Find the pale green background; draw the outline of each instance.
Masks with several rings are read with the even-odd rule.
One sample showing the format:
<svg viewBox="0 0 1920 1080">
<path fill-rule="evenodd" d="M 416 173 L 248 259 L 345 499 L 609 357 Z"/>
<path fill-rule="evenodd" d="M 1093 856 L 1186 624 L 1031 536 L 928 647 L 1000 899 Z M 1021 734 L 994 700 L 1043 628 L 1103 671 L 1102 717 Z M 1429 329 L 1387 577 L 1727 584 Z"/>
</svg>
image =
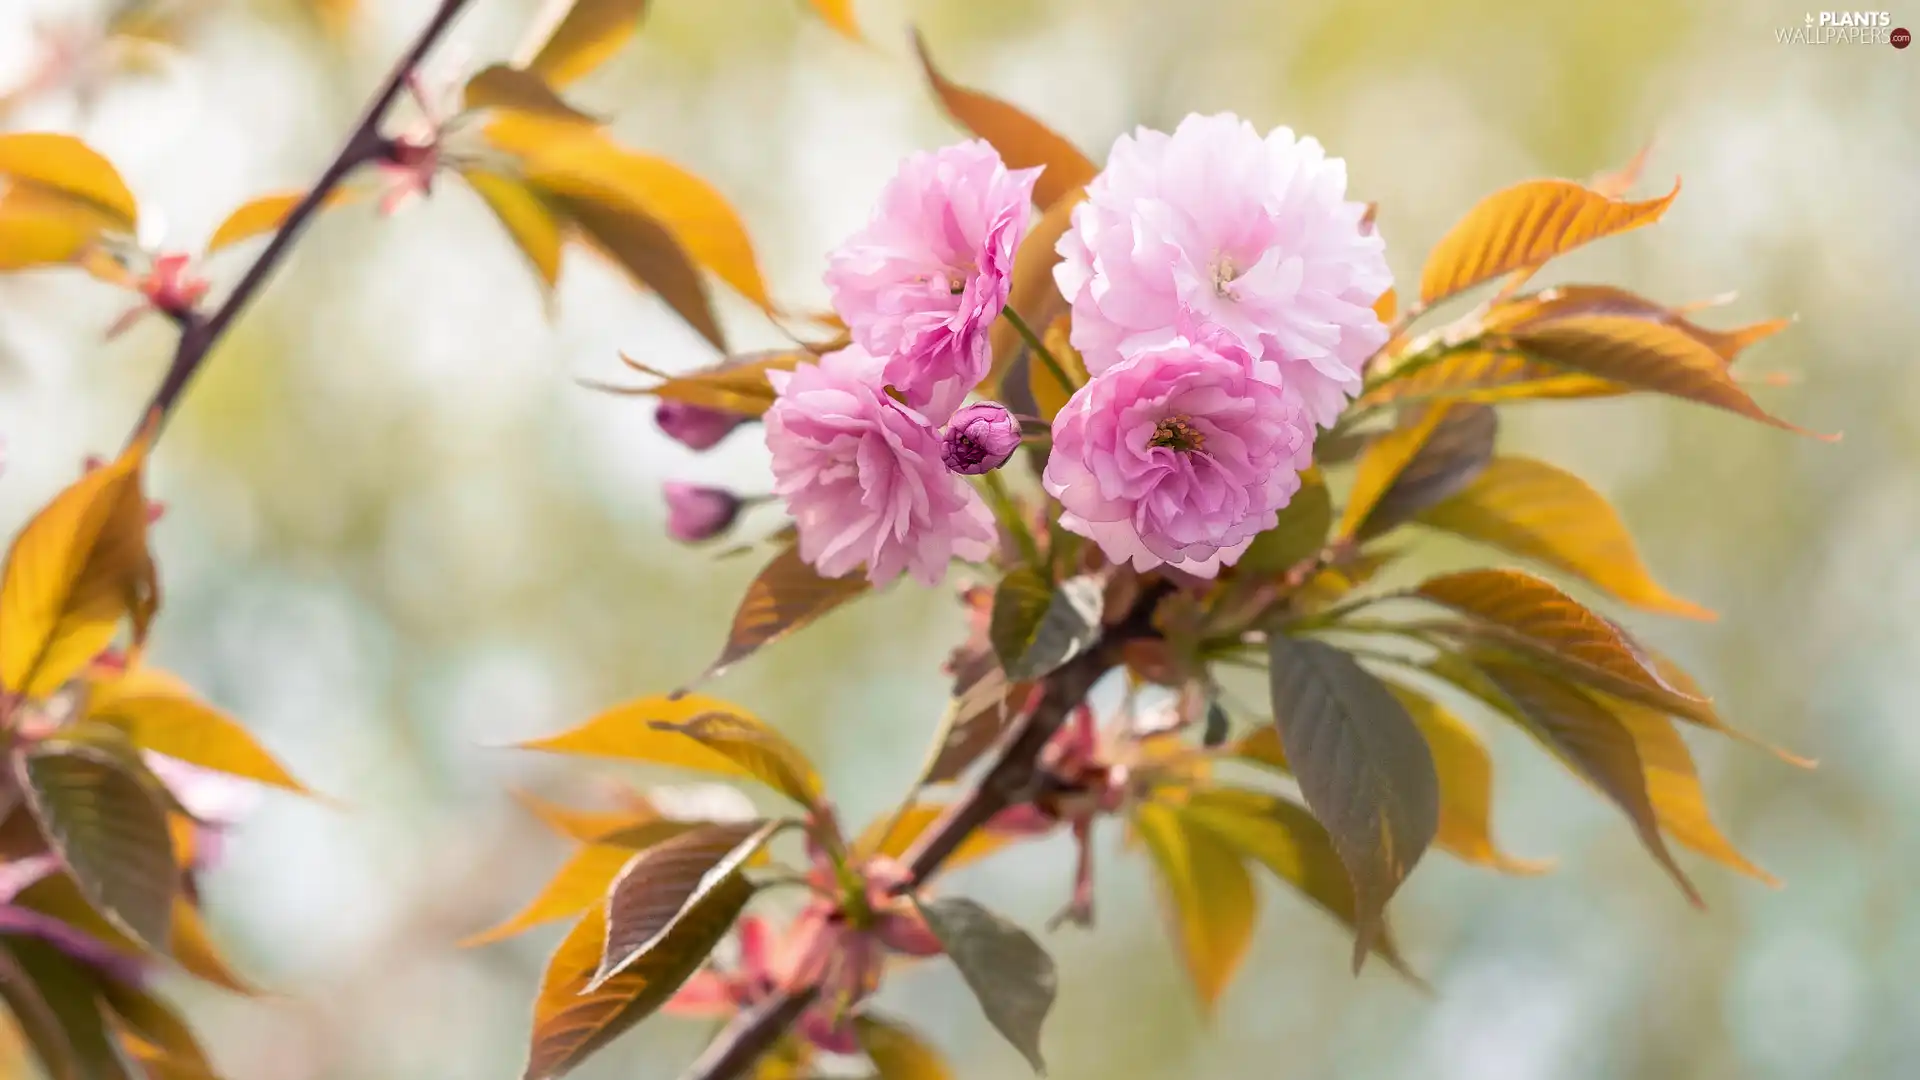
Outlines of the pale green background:
<svg viewBox="0 0 1920 1080">
<path fill-rule="evenodd" d="M 1496 731 L 1500 833 L 1515 854 L 1560 858 L 1555 876 L 1513 880 L 1431 859 L 1396 903 L 1405 951 L 1439 989 L 1427 1000 L 1381 969 L 1351 979 L 1344 936 L 1294 897 L 1273 893 L 1255 952 L 1208 1030 L 1183 987 L 1139 864 L 1103 851 L 1099 931 L 1052 938 L 1065 978 L 1048 1046 L 1058 1080 L 1200 1077 L 1511 1079 L 1912 1077 L 1920 1050 L 1920 906 L 1920 729 L 1911 713 L 1920 577 L 1920 388 L 1909 359 L 1919 295 L 1920 50 L 1776 43 L 1805 13 L 1778 0 L 1659 3 L 875 0 L 857 5 L 878 46 L 858 49 L 805 16 L 796 0 L 660 0 L 641 41 L 580 91 L 632 144 L 671 154 L 736 200 L 781 299 L 818 306 L 823 251 L 856 226 L 899 154 L 953 139 L 908 62 L 905 27 L 916 19 L 953 75 L 1026 104 L 1099 157 L 1118 131 L 1221 108 L 1316 135 L 1349 162 L 1356 196 L 1377 200 L 1395 268 L 1413 276 L 1426 246 L 1478 196 L 1525 176 L 1588 176 L 1658 136 L 1645 190 L 1684 174 L 1684 192 L 1663 225 L 1567 260 L 1565 271 L 1681 302 L 1739 289 L 1726 321 L 1797 313 L 1799 325 L 1742 363 L 1802 379 L 1761 397 L 1789 419 L 1848 437 L 1831 447 L 1694 407 L 1641 400 L 1515 410 L 1507 442 L 1578 470 L 1620 500 L 1663 581 L 1724 613 L 1717 625 L 1629 620 L 1692 665 L 1735 721 L 1824 761 L 1808 775 L 1740 746 L 1694 739 L 1721 824 L 1788 887 L 1777 892 L 1686 856 L 1712 912 L 1691 911 L 1613 812 L 1509 731 Z M 576 257 L 550 324 L 524 269 L 469 195 L 451 182 L 433 202 L 386 223 L 359 209 L 328 216 L 193 390 L 155 464 L 154 489 L 172 508 L 157 537 L 168 594 L 155 652 L 241 716 L 344 811 L 270 796 L 209 886 L 217 931 L 284 1000 L 250 1002 L 192 990 L 189 1007 L 235 1080 L 517 1077 L 530 998 L 552 933 L 473 953 L 450 945 L 528 898 L 563 851 L 506 798 L 511 784 L 590 801 L 595 768 L 492 748 L 570 724 L 601 704 L 673 686 L 709 659 L 749 570 L 663 541 L 658 482 L 686 476 L 763 489 L 763 453 L 750 433 L 700 457 L 658 436 L 645 403 L 586 391 L 574 379 L 617 377 L 619 349 L 666 368 L 707 360 L 698 340 L 601 266 Z M 342 50 L 325 45 L 281 4 L 216 16 L 164 75 L 116 83 L 89 117 L 56 98 L 13 118 L 14 126 L 76 127 L 117 160 L 172 244 L 191 247 L 244 195 L 309 179 L 428 2 L 380 0 Z M 936 665 L 960 624 L 945 594 L 904 586 L 751 663 L 721 686 L 814 750 L 852 818 L 885 805 L 919 756 L 943 700 Z M 170 338 L 158 324 L 102 346 L 124 298 L 69 274 L 0 280 L 0 429 L 9 459 L 0 494 L 8 529 L 121 435 L 162 369 Z M 909 972 L 887 995 L 980 1078 L 1021 1076 L 947 969 Z M 953 880 L 1036 926 L 1065 897 L 1067 848 L 1047 845 Z M 703 1029 L 662 1020 L 580 1074 L 605 1079 L 675 1075 Z M 0 83 L 22 70 L 31 14 L 84 14 L 82 0 L 0 0 Z M 474 60 L 504 52 L 526 5 L 478 0 L 456 37 Z M 742 345 L 778 340 L 743 304 L 726 311 Z"/>
</svg>

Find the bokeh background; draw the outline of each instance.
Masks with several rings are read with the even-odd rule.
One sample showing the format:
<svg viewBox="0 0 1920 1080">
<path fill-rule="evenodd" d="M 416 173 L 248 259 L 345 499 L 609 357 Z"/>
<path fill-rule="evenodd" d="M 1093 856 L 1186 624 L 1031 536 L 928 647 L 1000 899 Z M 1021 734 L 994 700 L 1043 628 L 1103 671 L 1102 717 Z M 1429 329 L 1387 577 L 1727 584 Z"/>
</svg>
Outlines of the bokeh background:
<svg viewBox="0 0 1920 1080">
<path fill-rule="evenodd" d="M 906 28 L 917 23 L 951 75 L 1026 105 L 1095 154 L 1135 123 L 1169 127 L 1188 111 L 1226 110 L 1316 135 L 1349 163 L 1355 196 L 1377 201 L 1396 270 L 1406 277 L 1452 219 L 1493 188 L 1536 175 L 1588 176 L 1656 139 L 1644 191 L 1686 182 L 1664 224 L 1568 258 L 1553 276 L 1616 281 L 1676 303 L 1739 290 L 1720 324 L 1795 313 L 1800 323 L 1742 363 L 1798 379 L 1762 397 L 1791 420 L 1847 437 L 1829 446 L 1690 406 L 1641 399 L 1509 409 L 1504 444 L 1576 469 L 1621 502 L 1660 578 L 1724 616 L 1712 625 L 1627 620 L 1692 667 L 1737 724 L 1822 760 L 1807 774 L 1739 744 L 1693 739 L 1721 826 L 1787 886 L 1773 890 L 1686 856 L 1711 910 L 1692 911 L 1610 809 L 1510 730 L 1486 727 L 1497 757 L 1497 829 L 1514 854 L 1559 858 L 1556 874 L 1516 880 L 1430 858 L 1395 905 L 1404 950 L 1437 990 L 1426 998 L 1377 964 L 1351 978 L 1343 932 L 1296 897 L 1273 890 L 1254 953 L 1211 1024 L 1190 1003 L 1141 864 L 1104 845 L 1098 932 L 1054 934 L 1064 985 L 1048 1043 L 1055 1077 L 1420 1077 L 1424 1080 L 1911 1077 L 1920 1054 L 1920 725 L 1911 714 L 1920 617 L 1920 382 L 1908 354 L 1920 332 L 1920 49 L 1778 43 L 1805 12 L 1780 0 L 1578 3 L 1192 0 L 860 0 L 870 49 L 839 39 L 793 0 L 659 0 L 638 41 L 579 90 L 630 144 L 667 154 L 716 183 L 746 217 L 777 297 L 819 307 L 823 252 L 859 224 L 900 154 L 954 138 L 911 65 Z M 594 764 L 501 749 L 682 680 L 709 660 L 753 567 L 665 541 L 660 481 L 684 477 L 764 491 L 764 452 L 750 430 L 700 456 L 658 435 L 647 402 L 584 389 L 578 380 L 620 377 L 620 351 L 668 369 L 709 361 L 700 340 L 602 265 L 574 256 L 550 319 L 525 268 L 468 192 L 455 185 L 392 221 L 357 208 L 328 214 L 194 387 L 155 463 L 153 488 L 171 507 L 156 535 L 168 598 L 154 651 L 231 710 L 339 807 L 268 795 L 209 884 L 215 927 L 243 965 L 280 996 L 249 1001 L 182 986 L 188 1009 L 235 1080 L 517 1077 L 537 974 L 558 928 L 476 952 L 453 946 L 528 899 L 565 851 L 508 796 L 514 787 L 587 804 L 600 793 Z M 79 131 L 117 161 L 168 245 L 192 250 L 243 197 L 308 181 L 430 2 L 370 1 L 344 37 L 326 38 L 296 2 L 220 4 L 157 71 L 110 79 L 88 108 L 60 93 L 25 104 L 4 125 Z M 944 705 L 937 665 L 962 626 L 949 592 L 900 586 L 753 660 L 719 686 L 813 750 L 852 820 L 891 804 Z M 162 324 L 102 343 L 125 298 L 71 272 L 0 279 L 0 520 L 10 533 L 93 453 L 114 448 L 163 369 L 171 338 Z M 979 1078 L 1022 1075 L 948 968 L 907 973 L 885 995 Z M 950 881 L 1035 926 L 1066 897 L 1069 848 L 1049 843 L 990 861 Z M 588 1078 L 674 1076 L 706 1031 L 660 1019 L 581 1071 Z M 0 87 L 33 62 L 36 19 L 83 25 L 98 9 L 84 0 L 0 0 Z M 435 66 L 446 74 L 508 52 L 532 3 L 480 0 Z M 776 345 L 780 335 L 743 304 L 726 309 L 736 343 Z"/>
</svg>

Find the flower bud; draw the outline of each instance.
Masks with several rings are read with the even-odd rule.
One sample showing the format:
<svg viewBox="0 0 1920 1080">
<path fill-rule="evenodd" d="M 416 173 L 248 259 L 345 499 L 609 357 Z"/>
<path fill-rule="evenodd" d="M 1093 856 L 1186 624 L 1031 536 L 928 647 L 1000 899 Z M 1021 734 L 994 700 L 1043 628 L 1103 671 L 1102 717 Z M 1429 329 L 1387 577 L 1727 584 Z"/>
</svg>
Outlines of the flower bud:
<svg viewBox="0 0 1920 1080">
<path fill-rule="evenodd" d="M 944 436 L 943 451 L 944 462 L 951 471 L 965 475 L 980 475 L 1002 467 L 1022 442 L 1020 424 L 1004 406 L 990 401 L 966 406 L 954 415 Z"/>
<path fill-rule="evenodd" d="M 668 510 L 668 532 L 675 539 L 684 543 L 693 543 L 715 538 L 730 529 L 743 504 L 740 498 L 723 489 L 670 481 L 663 486 Z"/>
<path fill-rule="evenodd" d="M 665 434 L 693 450 L 704 451 L 718 444 L 735 428 L 750 419 L 742 415 L 676 401 L 662 401 L 655 413 L 656 422 Z"/>
</svg>

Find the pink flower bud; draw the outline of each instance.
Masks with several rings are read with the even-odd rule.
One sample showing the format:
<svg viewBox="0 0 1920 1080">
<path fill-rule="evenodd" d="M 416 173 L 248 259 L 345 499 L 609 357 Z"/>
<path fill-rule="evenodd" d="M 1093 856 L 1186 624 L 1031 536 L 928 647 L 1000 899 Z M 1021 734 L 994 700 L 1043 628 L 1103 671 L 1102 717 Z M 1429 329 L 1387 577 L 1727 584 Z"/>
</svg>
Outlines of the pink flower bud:
<svg viewBox="0 0 1920 1080">
<path fill-rule="evenodd" d="M 742 506 L 742 499 L 723 489 L 670 481 L 663 486 L 668 510 L 668 532 L 675 539 L 684 543 L 693 543 L 715 538 L 730 529 Z"/>
<path fill-rule="evenodd" d="M 954 415 L 944 436 L 943 461 L 951 471 L 965 475 L 980 475 L 1001 467 L 1019 447 L 1021 440 L 1020 424 L 1004 406 L 990 401 L 967 406 Z"/>
<path fill-rule="evenodd" d="M 748 421 L 749 417 L 677 401 L 662 401 L 655 413 L 656 422 L 665 434 L 693 450 L 704 451 L 716 445 L 738 426 Z"/>
</svg>

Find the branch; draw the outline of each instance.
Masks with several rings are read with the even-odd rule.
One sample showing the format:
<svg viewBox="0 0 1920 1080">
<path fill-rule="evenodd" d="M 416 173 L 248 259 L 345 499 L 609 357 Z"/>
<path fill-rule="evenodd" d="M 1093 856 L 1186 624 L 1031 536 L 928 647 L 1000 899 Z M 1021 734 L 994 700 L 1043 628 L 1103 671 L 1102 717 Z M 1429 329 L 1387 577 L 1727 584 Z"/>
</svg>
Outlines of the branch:
<svg viewBox="0 0 1920 1080">
<path fill-rule="evenodd" d="M 378 130 L 387 112 L 406 87 L 408 80 L 469 0 L 442 0 L 435 14 L 389 74 L 336 155 L 313 186 L 287 216 L 228 297 L 211 316 L 180 316 L 181 336 L 169 369 L 140 419 L 134 438 L 153 420 L 163 423 L 208 355 L 265 282 L 330 195 L 354 170 L 388 154 L 389 142 Z"/>
<path fill-rule="evenodd" d="M 1119 644 L 1151 633 L 1151 615 L 1173 586 L 1163 579 L 1144 589 L 1123 622 L 1108 629 L 1093 647 L 1047 677 L 1041 701 L 1016 725 L 981 781 L 919 836 L 902 858 L 911 876 L 897 891 L 911 891 L 928 881 L 971 834 L 1004 809 L 1032 800 L 1046 780 L 1038 765 L 1041 752 L 1102 675 L 1114 665 Z M 817 993 L 817 989 L 784 992 L 732 1020 L 681 1080 L 736 1080 L 769 1050 Z"/>
</svg>

